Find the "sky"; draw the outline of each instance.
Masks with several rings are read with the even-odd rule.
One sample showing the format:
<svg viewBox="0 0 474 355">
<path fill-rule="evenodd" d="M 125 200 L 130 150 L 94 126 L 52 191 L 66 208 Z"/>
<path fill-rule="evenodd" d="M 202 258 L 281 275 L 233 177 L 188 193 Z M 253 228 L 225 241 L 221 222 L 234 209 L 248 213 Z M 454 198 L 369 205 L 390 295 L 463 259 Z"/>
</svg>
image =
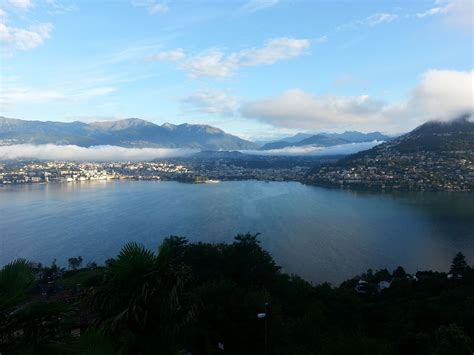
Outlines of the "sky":
<svg viewBox="0 0 474 355">
<path fill-rule="evenodd" d="M 473 0 L 365 0 L 355 1 L 305 0 L 180 1 L 176 0 L 95 0 L 72 1 L 50 0 L 0 0 L 0 115 L 30 120 L 79 121 L 87 122 L 137 117 L 157 123 L 191 123 L 208 124 L 248 139 L 264 140 L 301 132 L 381 131 L 387 133 L 404 133 L 429 119 L 450 120 L 464 113 L 474 113 L 474 55 Z"/>
</svg>

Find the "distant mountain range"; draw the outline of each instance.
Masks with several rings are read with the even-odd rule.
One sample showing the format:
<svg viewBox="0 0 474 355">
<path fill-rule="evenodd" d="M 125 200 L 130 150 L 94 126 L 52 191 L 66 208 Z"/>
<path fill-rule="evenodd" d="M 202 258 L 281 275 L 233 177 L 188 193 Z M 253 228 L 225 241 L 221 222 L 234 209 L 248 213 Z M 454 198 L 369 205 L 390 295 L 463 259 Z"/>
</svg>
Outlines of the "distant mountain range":
<svg viewBox="0 0 474 355">
<path fill-rule="evenodd" d="M 289 147 L 298 147 L 310 145 L 316 146 L 327 147 L 351 143 L 358 143 L 376 141 L 387 141 L 393 139 L 379 132 L 365 133 L 354 131 L 347 131 L 343 133 L 327 133 L 313 134 L 299 133 L 294 136 L 277 141 L 268 143 L 262 146 L 259 150 L 266 150 L 281 149 Z"/>
<path fill-rule="evenodd" d="M 0 145 L 13 144 L 50 144 L 65 145 L 70 144 L 85 147 L 101 145 L 111 145 L 125 147 L 140 147 L 192 148 L 210 150 L 235 150 L 256 149 L 258 145 L 230 134 L 212 126 L 187 124 L 174 125 L 169 123 L 158 125 L 138 118 L 122 119 L 124 120 L 86 123 L 76 121 L 70 123 L 46 121 L 31 121 L 0 117 Z"/>
</svg>

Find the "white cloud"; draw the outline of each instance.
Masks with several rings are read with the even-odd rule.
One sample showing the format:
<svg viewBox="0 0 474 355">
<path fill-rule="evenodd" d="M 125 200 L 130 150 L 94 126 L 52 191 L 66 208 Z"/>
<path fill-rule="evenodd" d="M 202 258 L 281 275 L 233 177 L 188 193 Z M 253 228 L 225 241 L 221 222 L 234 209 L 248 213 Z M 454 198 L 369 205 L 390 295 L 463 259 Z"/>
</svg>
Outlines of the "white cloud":
<svg viewBox="0 0 474 355">
<path fill-rule="evenodd" d="M 71 161 L 137 161 L 150 160 L 154 159 L 187 156 L 197 152 L 197 150 L 187 149 L 149 148 L 126 148 L 114 146 L 96 146 L 87 148 L 74 145 L 62 145 L 46 144 L 42 145 L 20 144 L 21 145 L 0 146 L 0 160 L 19 159 L 33 159 L 48 160 Z"/>
<path fill-rule="evenodd" d="M 351 22 L 337 27 L 336 30 L 353 30 L 359 27 L 363 26 L 374 27 L 381 24 L 385 23 L 389 23 L 394 21 L 399 18 L 397 14 L 389 13 L 377 13 L 372 15 L 371 15 L 362 20 Z"/>
<path fill-rule="evenodd" d="M 226 54 L 220 50 L 214 49 L 202 54 L 192 57 L 180 67 L 187 72 L 190 77 L 194 78 L 203 76 L 205 77 L 224 78 L 233 76 L 242 67 L 249 67 L 261 65 L 271 65 L 278 61 L 297 57 L 304 53 L 310 46 L 310 41 L 307 39 L 297 39 L 284 37 L 270 40 L 263 47 L 259 48 L 246 49 L 235 53 Z"/>
<path fill-rule="evenodd" d="M 180 99 L 181 102 L 192 108 L 192 111 L 207 114 L 212 114 L 229 116 L 233 116 L 237 110 L 239 105 L 239 99 L 236 97 L 228 95 L 224 92 L 215 90 L 208 90 L 206 91 L 199 91 Z"/>
<path fill-rule="evenodd" d="M 69 92 L 53 89 L 37 89 L 29 88 L 13 87 L 11 88 L 3 88 L 0 92 L 0 109 L 5 112 L 11 110 L 12 107 L 19 104 L 27 104 L 42 103 L 58 101 L 85 101 L 95 97 L 107 95 L 117 90 L 115 87 L 97 87 L 73 92 Z"/>
<path fill-rule="evenodd" d="M 263 151 L 257 150 L 241 151 L 244 153 L 256 155 L 285 156 L 300 156 L 304 155 L 313 156 L 346 155 L 357 153 L 357 152 L 369 149 L 383 142 L 378 141 L 371 142 L 353 143 L 327 147 L 320 147 L 308 145 L 309 146 L 292 147 L 288 147 L 280 149 L 276 149 Z"/>
<path fill-rule="evenodd" d="M 163 51 L 157 54 L 147 57 L 147 60 L 152 61 L 177 61 L 185 58 L 185 54 L 183 49 L 182 48 L 178 48 L 178 49 L 166 51 Z"/>
<path fill-rule="evenodd" d="M 307 93 L 301 90 L 290 90 L 278 96 L 247 102 L 241 108 L 242 115 L 249 118 L 255 118 L 278 127 L 313 130 L 320 129 L 349 128 L 365 129 L 397 129 L 416 126 L 428 120 L 451 120 L 465 114 L 474 114 L 474 82 L 473 71 L 430 70 L 422 75 L 420 83 L 409 93 L 407 100 L 399 104 L 389 104 L 366 95 L 358 96 L 340 96 L 318 95 Z"/>
<path fill-rule="evenodd" d="M 434 4 L 435 6 L 423 12 L 417 14 L 417 17 L 424 18 L 434 16 L 440 16 L 451 26 L 465 28 L 469 29 L 472 33 L 472 27 L 474 20 L 474 2 L 471 0 L 437 0 Z"/>
<path fill-rule="evenodd" d="M 388 23 L 393 21 L 397 19 L 399 15 L 387 13 L 378 13 L 373 15 L 372 15 L 363 20 L 363 23 L 369 26 L 374 26 L 378 25 L 382 23 Z"/>
<path fill-rule="evenodd" d="M 5 18 L 7 17 L 7 13 L 2 9 L 0 7 L 0 18 Z"/>
<path fill-rule="evenodd" d="M 6 2 L 11 6 L 18 9 L 22 10 L 26 10 L 32 7 L 33 7 L 33 2 L 30 0 L 7 0 Z"/>
<path fill-rule="evenodd" d="M 439 7 L 436 7 L 429 9 L 424 12 L 420 13 L 417 14 L 417 17 L 422 18 L 436 15 L 447 12 L 446 11 L 446 8 Z"/>
<path fill-rule="evenodd" d="M 240 11 L 244 13 L 252 13 L 272 7 L 276 5 L 280 1 L 276 0 L 248 0 L 240 9 Z"/>
<path fill-rule="evenodd" d="M 67 5 L 61 2 L 61 0 L 45 0 L 45 2 L 49 7 L 48 14 L 53 15 L 62 15 L 72 11 L 77 10 L 77 6 L 75 4 L 71 4 Z"/>
<path fill-rule="evenodd" d="M 223 78 L 232 76 L 239 67 L 238 62 L 234 56 L 227 56 L 221 51 L 215 49 L 194 57 L 185 62 L 181 67 L 181 69 L 185 70 L 191 78 L 203 77 L 210 77 Z"/>
<path fill-rule="evenodd" d="M 0 23 L 0 42 L 5 46 L 4 49 L 10 52 L 16 50 L 30 50 L 37 47 L 42 44 L 46 39 L 50 38 L 50 34 L 53 28 L 52 24 L 48 23 L 42 24 L 35 26 L 31 26 L 27 29 L 8 26 L 6 23 Z"/>
<path fill-rule="evenodd" d="M 421 83 L 411 92 L 409 100 L 403 108 L 406 114 L 415 116 L 422 120 L 436 119 L 437 120 L 451 120 L 463 114 L 470 113 L 474 113 L 474 71 L 430 70 L 422 75 Z"/>
<path fill-rule="evenodd" d="M 139 7 L 145 7 L 150 15 L 162 14 L 166 13 L 170 10 L 169 9 L 168 5 L 164 2 L 159 2 L 155 0 L 136 0 L 138 1 L 133 1 L 133 5 Z"/>
<path fill-rule="evenodd" d="M 244 104 L 241 111 L 244 116 L 258 118 L 263 121 L 279 127 L 306 129 L 321 129 L 349 123 L 354 124 L 363 124 L 379 116 L 380 111 L 383 107 L 383 103 L 373 99 L 366 95 L 345 97 L 341 96 L 317 95 L 310 94 L 300 90 L 290 90 L 278 96 L 251 102 Z"/>
</svg>

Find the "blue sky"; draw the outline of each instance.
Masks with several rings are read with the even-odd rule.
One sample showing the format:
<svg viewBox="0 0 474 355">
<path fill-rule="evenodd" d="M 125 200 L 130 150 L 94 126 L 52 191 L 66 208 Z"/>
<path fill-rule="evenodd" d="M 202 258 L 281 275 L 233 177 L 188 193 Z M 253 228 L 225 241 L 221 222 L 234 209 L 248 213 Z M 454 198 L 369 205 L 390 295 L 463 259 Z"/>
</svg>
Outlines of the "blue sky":
<svg viewBox="0 0 474 355">
<path fill-rule="evenodd" d="M 449 119 L 464 112 L 473 112 L 473 0 L 361 1 L 294 1 L 290 0 L 198 1 L 123 0 L 119 1 L 1 0 L 0 5 L 1 76 L 0 89 L 0 114 L 9 117 L 35 120 L 90 121 L 138 117 L 158 123 L 207 123 L 246 138 L 263 139 L 303 131 L 340 131 L 351 129 L 366 131 L 403 132 L 428 119 Z"/>
</svg>

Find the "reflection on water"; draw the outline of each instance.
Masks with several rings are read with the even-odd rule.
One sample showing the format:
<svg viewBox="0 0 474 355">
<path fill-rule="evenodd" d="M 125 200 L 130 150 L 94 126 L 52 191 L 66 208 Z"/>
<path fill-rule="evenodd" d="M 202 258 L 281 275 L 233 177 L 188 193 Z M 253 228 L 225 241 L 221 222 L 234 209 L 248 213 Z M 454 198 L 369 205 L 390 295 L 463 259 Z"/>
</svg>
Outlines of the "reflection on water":
<svg viewBox="0 0 474 355">
<path fill-rule="evenodd" d="M 110 182 L 100 181 L 95 183 L 10 186 L 0 187 L 0 265 L 14 258 L 21 257 L 48 263 L 56 257 L 61 264 L 71 256 L 82 255 L 86 261 L 94 260 L 99 262 L 116 254 L 124 243 L 133 240 L 139 241 L 154 249 L 164 237 L 171 234 L 185 236 L 191 240 L 216 241 L 230 241 L 236 233 L 260 232 L 262 243 L 274 256 L 287 272 L 296 273 L 313 282 L 329 281 L 335 283 L 370 268 L 393 267 L 402 265 L 411 271 L 428 268 L 446 270 L 454 254 L 461 249 L 474 264 L 474 195 L 454 193 L 411 193 L 381 194 L 326 189 L 294 183 L 269 183 L 253 181 L 198 185 L 169 182 Z"/>
</svg>

